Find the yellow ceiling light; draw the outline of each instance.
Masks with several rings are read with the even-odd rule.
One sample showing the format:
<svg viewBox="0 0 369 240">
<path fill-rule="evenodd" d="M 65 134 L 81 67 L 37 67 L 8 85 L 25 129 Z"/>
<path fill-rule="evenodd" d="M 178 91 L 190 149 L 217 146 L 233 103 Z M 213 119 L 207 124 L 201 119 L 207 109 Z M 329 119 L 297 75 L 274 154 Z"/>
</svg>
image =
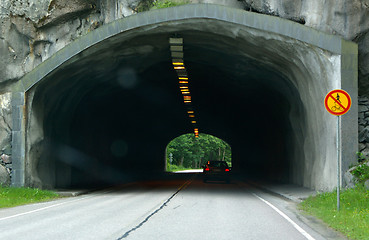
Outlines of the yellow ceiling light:
<svg viewBox="0 0 369 240">
<path fill-rule="evenodd" d="M 183 66 L 174 66 L 175 71 L 176 70 L 181 70 L 186 68 Z"/>
<path fill-rule="evenodd" d="M 183 51 L 184 49 L 183 42 L 183 38 L 173 37 L 175 38 L 169 38 L 169 41 L 172 60 L 172 65 L 177 74 L 179 84 L 179 88 L 183 96 L 183 100 L 187 108 L 187 111 L 190 122 L 196 126 L 197 122 L 195 116 L 192 106 L 191 99 L 192 99 L 189 88 L 188 83 L 189 85 L 189 80 L 185 66 L 183 57 L 184 57 Z M 199 134 L 198 128 L 195 128 L 194 131 L 195 137 L 198 138 Z"/>
</svg>

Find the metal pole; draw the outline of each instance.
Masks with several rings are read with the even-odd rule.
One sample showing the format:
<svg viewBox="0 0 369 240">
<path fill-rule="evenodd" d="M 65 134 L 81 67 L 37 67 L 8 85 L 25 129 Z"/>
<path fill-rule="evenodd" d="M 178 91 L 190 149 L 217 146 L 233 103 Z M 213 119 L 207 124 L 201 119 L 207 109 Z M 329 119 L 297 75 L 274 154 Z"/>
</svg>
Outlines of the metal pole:
<svg viewBox="0 0 369 240">
<path fill-rule="evenodd" d="M 340 177 L 341 173 L 340 160 L 340 138 L 341 140 L 340 133 L 340 116 L 337 116 L 337 211 L 340 211 Z"/>
</svg>

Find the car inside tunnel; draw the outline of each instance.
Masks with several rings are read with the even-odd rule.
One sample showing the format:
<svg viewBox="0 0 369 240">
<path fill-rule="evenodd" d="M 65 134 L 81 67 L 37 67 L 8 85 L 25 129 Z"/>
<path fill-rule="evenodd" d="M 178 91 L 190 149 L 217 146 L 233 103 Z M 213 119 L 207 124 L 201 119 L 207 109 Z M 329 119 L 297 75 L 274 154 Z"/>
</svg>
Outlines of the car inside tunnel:
<svg viewBox="0 0 369 240">
<path fill-rule="evenodd" d="M 304 122 L 304 113 L 299 93 L 288 77 L 284 75 L 287 63 L 282 61 L 279 65 L 271 65 L 271 61 L 278 62 L 279 56 L 256 43 L 243 39 L 220 36 L 215 33 L 195 31 L 169 32 L 133 36 L 123 40 L 116 36 L 88 49 L 55 70 L 29 91 L 27 96 L 30 118 L 28 125 L 28 162 L 34 179 L 29 181 L 38 182 L 46 188 L 90 187 L 107 184 L 114 184 L 150 176 L 161 175 L 165 170 L 165 148 L 171 140 L 183 134 L 193 132 L 179 88 L 176 74 L 172 67 L 168 39 L 176 34 L 184 39 L 184 61 L 188 73 L 193 107 L 196 112 L 199 131 L 218 137 L 229 143 L 232 149 L 232 171 L 239 175 L 286 182 L 291 181 L 292 164 L 297 152 L 303 152 L 302 145 Z"/>
</svg>

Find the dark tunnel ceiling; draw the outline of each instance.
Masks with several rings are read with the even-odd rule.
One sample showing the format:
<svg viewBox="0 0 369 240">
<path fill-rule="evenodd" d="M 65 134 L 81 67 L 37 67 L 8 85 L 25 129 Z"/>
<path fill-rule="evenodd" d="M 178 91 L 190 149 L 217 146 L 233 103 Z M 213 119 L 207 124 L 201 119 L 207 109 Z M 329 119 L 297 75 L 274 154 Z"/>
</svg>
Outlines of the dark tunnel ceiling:
<svg viewBox="0 0 369 240">
<path fill-rule="evenodd" d="M 163 108 L 170 109 L 171 113 L 160 117 L 166 117 L 180 120 L 178 133 L 191 132 L 190 125 L 182 121 L 185 112 L 177 86 L 176 76 L 170 65 L 171 60 L 168 43 L 169 35 L 156 35 L 149 38 L 145 37 L 137 38 L 128 44 L 124 43 L 116 47 L 106 47 L 91 56 L 83 57 L 72 65 L 62 69 L 52 76 L 52 84 L 47 80 L 47 99 L 53 99 L 58 102 L 76 93 L 80 98 L 83 92 L 91 103 L 94 98 L 97 102 L 106 101 L 115 94 L 120 95 L 125 91 L 142 98 L 146 104 L 158 110 Z M 273 103 L 273 97 L 293 91 L 284 78 L 275 70 L 263 65 L 263 63 L 247 58 L 240 53 L 240 48 L 234 47 L 242 44 L 236 40 L 219 38 L 223 41 L 216 42 L 217 37 L 210 37 L 201 33 L 192 34 L 183 34 L 184 40 L 185 63 L 190 77 L 190 87 L 193 94 L 194 107 L 198 108 L 199 122 L 203 131 L 213 132 L 220 128 L 207 129 L 207 123 L 202 124 L 201 115 L 205 116 L 208 111 L 215 115 L 220 122 L 232 124 L 231 118 L 236 115 L 231 106 L 235 105 L 246 115 L 255 111 L 254 105 Z M 131 83 L 123 78 L 133 78 L 137 80 Z M 123 101 L 131 101 L 128 94 Z M 113 104 L 104 104 L 103 109 Z M 253 48 L 253 46 L 246 46 L 246 49 Z M 265 108 L 275 109 L 270 105 Z M 49 107 L 54 110 L 59 108 Z M 213 39 L 210 43 L 208 39 Z"/>
<path fill-rule="evenodd" d="M 147 36 L 137 37 L 129 41 L 120 42 L 115 39 L 99 44 L 96 48 L 83 52 L 70 64 L 60 67 L 38 85 L 34 100 L 34 111 L 44 111 L 44 125 L 45 135 L 57 142 L 71 145 L 99 158 L 104 158 L 105 152 L 112 140 L 124 135 L 135 145 L 146 148 L 147 152 L 160 152 L 163 156 L 165 147 L 168 142 L 181 134 L 194 131 L 187 117 L 186 112 L 178 86 L 176 74 L 172 67 L 168 40 L 171 34 L 158 34 Z M 284 142 L 290 131 L 290 125 L 288 117 L 291 105 L 299 103 L 298 95 L 287 79 L 280 75 L 279 71 L 262 62 L 247 57 L 245 53 L 257 56 L 268 54 L 259 46 L 255 46 L 239 39 L 233 39 L 200 32 L 184 32 L 180 34 L 184 41 L 184 61 L 189 74 L 193 105 L 196 111 L 200 133 L 204 132 L 224 139 L 233 147 L 253 149 L 251 156 L 256 157 L 271 140 Z M 160 158 L 159 154 L 141 153 L 137 146 L 130 157 L 140 158 L 153 157 Z M 126 164 L 119 163 L 120 168 L 135 164 L 130 162 Z M 276 150 L 272 146 L 266 156 Z M 241 152 L 233 156 L 241 158 Z"/>
</svg>

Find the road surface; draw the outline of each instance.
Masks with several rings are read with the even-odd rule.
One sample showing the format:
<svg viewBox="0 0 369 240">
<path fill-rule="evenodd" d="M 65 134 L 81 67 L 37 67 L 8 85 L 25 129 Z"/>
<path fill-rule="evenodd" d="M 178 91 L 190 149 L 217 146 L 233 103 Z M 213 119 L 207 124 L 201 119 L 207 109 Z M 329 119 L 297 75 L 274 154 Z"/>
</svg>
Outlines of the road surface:
<svg viewBox="0 0 369 240">
<path fill-rule="evenodd" d="M 203 240 L 278 239 L 290 240 L 317 239 L 337 239 L 337 236 L 328 231 L 317 232 L 301 221 L 293 203 L 260 191 L 247 183 L 235 181 L 230 184 L 218 182 L 203 183 L 200 178 L 193 177 L 189 179 L 184 179 L 132 183 L 81 196 L 56 200 L 51 202 L 35 204 L 0 210 L 0 239 L 35 240 L 51 239 L 55 240 L 78 239 L 89 239 L 168 240 L 181 239 L 188 240 L 199 239 Z"/>
</svg>

